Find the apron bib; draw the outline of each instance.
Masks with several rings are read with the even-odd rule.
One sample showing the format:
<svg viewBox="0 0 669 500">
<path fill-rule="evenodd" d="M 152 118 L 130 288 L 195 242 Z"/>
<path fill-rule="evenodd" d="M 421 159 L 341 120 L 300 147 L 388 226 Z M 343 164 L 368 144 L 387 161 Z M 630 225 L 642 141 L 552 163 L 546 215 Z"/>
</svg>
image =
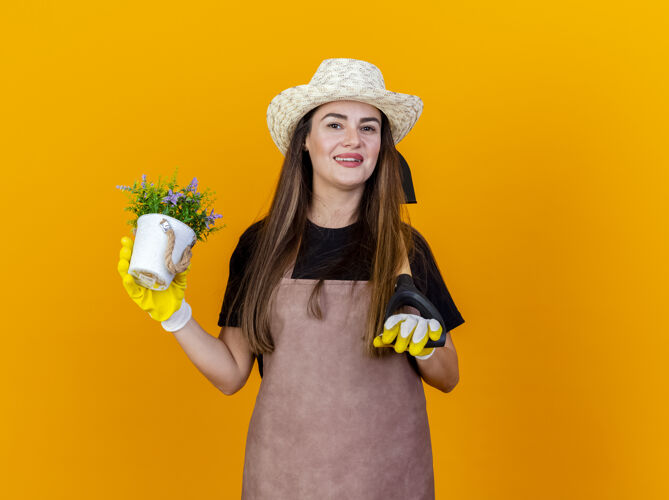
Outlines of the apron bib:
<svg viewBox="0 0 669 500">
<path fill-rule="evenodd" d="M 377 500 L 434 500 L 434 481 L 431 443 L 423 384 L 403 353 L 376 360 L 362 355 L 364 327 L 371 296 L 369 281 L 326 280 L 321 291 L 322 321 L 307 314 L 307 304 L 316 279 L 292 279 L 292 266 L 282 278 L 271 306 L 271 332 L 275 347 L 274 353 L 263 354 L 263 376 L 249 425 L 246 443 L 242 491 L 242 500 L 324 500 L 328 499 Z"/>
</svg>

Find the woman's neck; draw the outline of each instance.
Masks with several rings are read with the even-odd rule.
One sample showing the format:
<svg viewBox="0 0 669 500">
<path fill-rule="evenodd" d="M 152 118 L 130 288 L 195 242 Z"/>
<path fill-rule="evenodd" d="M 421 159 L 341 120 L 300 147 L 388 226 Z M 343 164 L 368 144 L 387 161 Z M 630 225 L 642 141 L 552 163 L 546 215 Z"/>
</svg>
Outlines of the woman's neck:
<svg viewBox="0 0 669 500">
<path fill-rule="evenodd" d="M 311 202 L 307 211 L 307 218 L 316 225 L 326 228 L 340 228 L 348 226 L 358 221 L 360 205 L 364 189 L 364 184 L 351 189 L 346 190 L 321 182 L 320 178 L 314 176 L 313 183 L 313 191 Z"/>
<path fill-rule="evenodd" d="M 307 211 L 307 218 L 316 225 L 327 228 L 339 228 L 348 226 L 358 221 L 360 204 L 364 188 L 363 186 L 356 190 L 344 191 L 337 189 L 327 189 L 319 188 L 319 185 L 315 185 L 310 205 Z"/>
<path fill-rule="evenodd" d="M 340 228 L 348 226 L 354 223 L 358 220 L 358 215 L 357 210 L 354 211 L 342 209 L 326 210 L 314 210 L 312 205 L 307 212 L 307 217 L 311 222 L 320 227 L 329 228 Z"/>
</svg>

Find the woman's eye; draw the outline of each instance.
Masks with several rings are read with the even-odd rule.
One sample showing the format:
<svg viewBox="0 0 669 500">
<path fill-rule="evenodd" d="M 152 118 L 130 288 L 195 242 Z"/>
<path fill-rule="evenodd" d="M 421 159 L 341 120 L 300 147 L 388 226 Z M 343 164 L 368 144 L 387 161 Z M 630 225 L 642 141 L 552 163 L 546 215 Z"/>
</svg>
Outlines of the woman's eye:
<svg viewBox="0 0 669 500">
<path fill-rule="evenodd" d="M 363 126 L 362 128 L 364 129 L 368 129 L 368 131 L 373 132 L 376 130 L 373 126 Z M 328 127 L 337 126 L 342 126 L 338 123 L 331 123 L 327 125 Z"/>
</svg>

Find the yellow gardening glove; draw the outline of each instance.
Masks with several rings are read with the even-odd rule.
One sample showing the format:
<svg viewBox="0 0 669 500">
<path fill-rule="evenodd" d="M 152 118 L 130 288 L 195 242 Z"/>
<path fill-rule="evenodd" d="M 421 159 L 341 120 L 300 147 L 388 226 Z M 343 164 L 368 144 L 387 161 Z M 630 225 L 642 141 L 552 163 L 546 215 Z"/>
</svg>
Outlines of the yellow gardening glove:
<svg viewBox="0 0 669 500">
<path fill-rule="evenodd" d="M 389 317 L 384 324 L 384 332 L 380 335 L 374 338 L 374 347 L 393 347 L 398 354 L 404 352 L 408 349 L 409 353 L 419 359 L 426 359 L 434 354 L 434 347 L 430 348 L 424 347 L 428 339 L 437 340 L 441 337 L 442 327 L 438 320 L 434 319 L 426 319 L 414 314 L 396 314 Z"/>
<path fill-rule="evenodd" d="M 132 253 L 133 241 L 125 235 L 121 240 L 122 247 L 120 251 L 117 269 L 122 278 L 123 285 L 131 299 L 143 310 L 147 312 L 153 319 L 161 322 L 165 321 L 181 308 L 184 297 L 186 285 L 186 276 L 190 269 L 190 265 L 186 270 L 181 273 L 176 274 L 168 289 L 161 291 L 151 290 L 136 284 L 133 276 L 127 273 Z"/>
</svg>

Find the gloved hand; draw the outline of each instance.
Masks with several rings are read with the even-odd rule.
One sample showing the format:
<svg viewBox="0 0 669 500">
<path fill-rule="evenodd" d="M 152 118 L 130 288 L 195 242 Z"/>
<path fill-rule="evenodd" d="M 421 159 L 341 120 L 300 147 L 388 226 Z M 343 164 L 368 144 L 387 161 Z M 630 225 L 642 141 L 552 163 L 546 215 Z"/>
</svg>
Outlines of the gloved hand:
<svg viewBox="0 0 669 500">
<path fill-rule="evenodd" d="M 434 319 L 425 319 L 418 315 L 401 313 L 389 316 L 384 325 L 384 332 L 374 339 L 374 347 L 393 347 L 397 353 L 401 353 L 407 350 L 408 346 L 409 353 L 419 359 L 427 359 L 433 355 L 435 348 L 423 348 L 429 339 L 437 340 L 441 337 L 442 327 L 438 320 Z"/>
<path fill-rule="evenodd" d="M 175 331 L 183 327 L 191 317 L 191 309 L 184 299 L 186 284 L 186 276 L 190 269 L 190 265 L 186 270 L 181 273 L 176 274 L 168 289 L 160 291 L 156 290 L 151 290 L 136 284 L 132 275 L 128 274 L 129 263 L 132 255 L 133 241 L 125 235 L 121 240 L 122 247 L 120 251 L 117 269 L 122 278 L 123 285 L 131 299 L 143 310 L 147 312 L 154 320 L 161 321 L 163 328 L 168 331 Z"/>
</svg>

